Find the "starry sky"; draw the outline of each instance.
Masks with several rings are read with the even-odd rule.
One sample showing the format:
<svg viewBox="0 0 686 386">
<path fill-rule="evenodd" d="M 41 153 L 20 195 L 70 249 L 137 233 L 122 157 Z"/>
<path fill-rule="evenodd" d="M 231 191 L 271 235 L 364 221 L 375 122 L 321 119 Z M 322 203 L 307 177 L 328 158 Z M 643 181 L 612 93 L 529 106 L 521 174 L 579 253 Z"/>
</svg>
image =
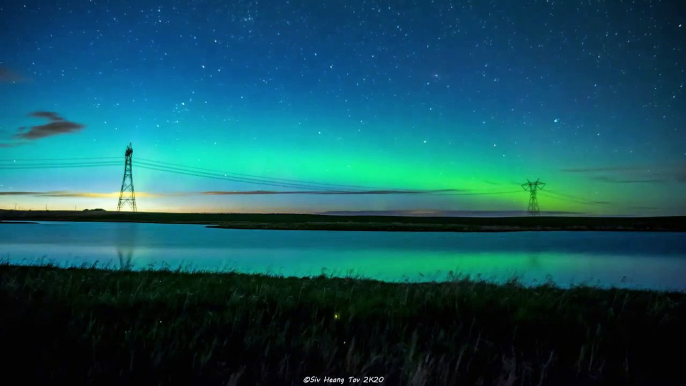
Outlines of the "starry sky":
<svg viewBox="0 0 686 386">
<path fill-rule="evenodd" d="M 537 197 L 543 214 L 638 215 L 686 215 L 686 4 L 682 1 L 625 0 L 415 1 L 283 1 L 17 0 L 0 4 L 0 208 L 45 209 L 102 208 L 115 211 L 124 170 L 124 150 L 133 144 L 133 174 L 139 211 L 352 212 L 429 215 L 518 214 L 527 209 L 529 195 L 520 185 L 530 179 L 547 183 Z"/>
</svg>

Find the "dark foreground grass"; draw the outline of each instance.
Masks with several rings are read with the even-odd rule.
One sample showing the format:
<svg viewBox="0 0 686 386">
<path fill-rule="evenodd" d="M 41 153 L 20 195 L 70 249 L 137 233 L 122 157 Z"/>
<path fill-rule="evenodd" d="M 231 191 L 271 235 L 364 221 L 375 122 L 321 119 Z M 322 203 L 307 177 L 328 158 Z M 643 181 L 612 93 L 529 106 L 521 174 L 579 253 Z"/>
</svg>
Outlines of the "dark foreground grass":
<svg viewBox="0 0 686 386">
<path fill-rule="evenodd" d="M 330 377 L 349 377 L 380 376 L 386 385 L 656 385 L 679 384 L 686 378 L 683 352 L 686 341 L 686 294 L 581 287 L 565 290 L 548 285 L 528 289 L 513 282 L 500 286 L 462 278 L 448 283 L 414 284 L 320 277 L 299 279 L 230 273 L 222 274 L 158 271 L 132 272 L 0 265 L 0 340 L 3 352 L 3 378 L 23 384 L 117 384 L 302 385 L 305 376 Z"/>
</svg>

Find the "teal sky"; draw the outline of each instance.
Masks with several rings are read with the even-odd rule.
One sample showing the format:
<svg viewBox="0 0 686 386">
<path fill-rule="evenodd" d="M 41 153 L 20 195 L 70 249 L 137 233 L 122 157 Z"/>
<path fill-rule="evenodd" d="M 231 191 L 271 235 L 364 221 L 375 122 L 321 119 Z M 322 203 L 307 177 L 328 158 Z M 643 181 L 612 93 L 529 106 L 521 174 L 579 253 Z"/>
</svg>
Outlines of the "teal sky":
<svg viewBox="0 0 686 386">
<path fill-rule="evenodd" d="M 370 211 L 448 214 L 482 211 L 512 215 L 526 210 L 529 195 L 519 185 L 538 178 L 548 184 L 538 198 L 542 211 L 610 215 L 686 215 L 686 177 L 685 104 L 686 63 L 683 6 L 677 1 L 599 4 L 562 4 L 528 0 L 520 2 L 321 2 L 198 1 L 170 6 L 147 0 L 67 4 L 54 1 L 30 1 L 0 6 L 0 208 L 49 209 L 115 208 L 124 170 L 124 149 L 133 143 L 133 175 L 139 211 L 196 211 L 287 212 Z M 212 177 L 250 175 L 251 183 L 209 177 L 205 169 L 212 169 Z"/>
</svg>

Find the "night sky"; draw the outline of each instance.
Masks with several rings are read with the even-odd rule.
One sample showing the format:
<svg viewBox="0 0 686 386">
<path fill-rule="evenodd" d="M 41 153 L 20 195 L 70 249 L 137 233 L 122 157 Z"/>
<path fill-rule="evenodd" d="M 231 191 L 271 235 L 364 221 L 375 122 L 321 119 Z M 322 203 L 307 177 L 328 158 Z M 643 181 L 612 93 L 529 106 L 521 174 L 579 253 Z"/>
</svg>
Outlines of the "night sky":
<svg viewBox="0 0 686 386">
<path fill-rule="evenodd" d="M 14 0 L 0 4 L 0 208 L 53 209 L 115 208 L 123 174 L 125 147 L 133 143 L 133 173 L 139 211 L 347 212 L 352 211 L 427 214 L 516 214 L 526 210 L 529 196 L 520 185 L 530 179 L 548 183 L 538 197 L 542 212 L 605 215 L 686 215 L 686 3 L 682 1 L 533 1 L 275 1 L 78 1 Z"/>
</svg>

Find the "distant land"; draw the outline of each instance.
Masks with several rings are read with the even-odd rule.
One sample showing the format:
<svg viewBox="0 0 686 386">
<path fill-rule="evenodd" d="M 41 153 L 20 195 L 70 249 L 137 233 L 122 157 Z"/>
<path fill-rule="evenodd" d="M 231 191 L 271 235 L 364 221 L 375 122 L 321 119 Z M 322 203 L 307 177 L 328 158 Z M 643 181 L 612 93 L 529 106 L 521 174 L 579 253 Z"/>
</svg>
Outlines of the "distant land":
<svg viewBox="0 0 686 386">
<path fill-rule="evenodd" d="M 370 210 L 368 211 L 333 211 L 319 212 L 314 214 L 326 215 L 345 216 L 385 216 L 418 217 L 528 217 L 528 211 L 494 211 L 444 210 L 435 211 L 427 210 L 380 210 L 376 211 Z M 588 216 L 588 214 L 579 212 L 557 211 L 542 212 L 544 216 Z"/>
<path fill-rule="evenodd" d="M 93 222 L 125 222 L 179 224 L 200 224 L 215 228 L 242 229 L 299 230 L 379 231 L 472 232 L 545 231 L 659 231 L 686 232 L 686 216 L 658 217 L 584 217 L 580 216 L 462 217 L 391 216 L 302 214 L 174 213 L 139 212 L 79 211 L 30 211 L 0 210 L 0 221 L 60 221 Z"/>
</svg>

